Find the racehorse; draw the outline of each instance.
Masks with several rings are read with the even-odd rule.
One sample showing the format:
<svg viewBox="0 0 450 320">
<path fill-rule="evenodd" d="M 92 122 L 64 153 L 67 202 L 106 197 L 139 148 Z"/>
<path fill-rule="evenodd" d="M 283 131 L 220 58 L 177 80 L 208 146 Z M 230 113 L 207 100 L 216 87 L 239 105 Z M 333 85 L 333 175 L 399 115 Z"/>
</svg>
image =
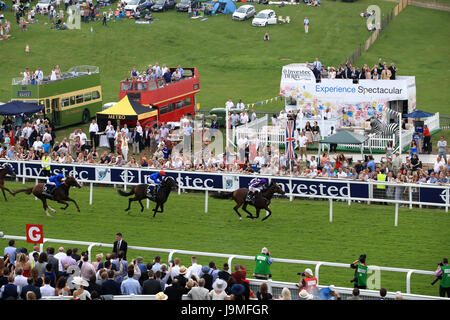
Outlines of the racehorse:
<svg viewBox="0 0 450 320">
<path fill-rule="evenodd" d="M 16 177 L 16 173 L 15 173 L 13 168 L 11 164 L 7 163 L 6 163 L 1 167 L 0 168 L 0 188 L 2 191 L 5 201 L 7 201 L 5 190 L 9 192 L 10 194 L 14 196 L 14 192 L 13 194 L 9 189 L 5 187 L 4 182 L 5 177 L 8 173 L 11 177 L 15 178 Z"/>
<path fill-rule="evenodd" d="M 236 202 L 236 206 L 233 208 L 242 221 L 242 216 L 237 209 L 243 205 L 242 209 L 248 214 L 246 218 L 255 219 L 259 218 L 260 210 L 264 209 L 269 213 L 261 220 L 263 221 L 267 219 L 272 213 L 269 207 L 272 198 L 275 193 L 278 193 L 284 195 L 285 193 L 283 189 L 275 182 L 271 182 L 271 184 L 264 190 L 257 195 L 255 199 L 253 204 L 247 201 L 246 200 L 247 194 L 249 190 L 246 188 L 241 188 L 234 191 L 232 195 L 232 199 Z M 256 216 L 252 216 L 254 215 L 246 209 L 249 204 L 254 206 L 256 210 Z"/>
<path fill-rule="evenodd" d="M 51 207 L 47 204 L 47 200 L 52 200 L 65 205 L 65 207 L 61 207 L 62 210 L 66 210 L 69 205 L 66 201 L 74 202 L 78 212 L 80 212 L 80 209 L 76 201 L 69 197 L 69 193 L 70 187 L 74 187 L 81 188 L 81 187 L 73 176 L 69 176 L 63 179 L 63 183 L 54 191 L 54 195 L 51 197 L 43 194 L 45 183 L 40 183 L 32 187 L 25 189 L 18 190 L 13 193 L 14 195 L 18 193 L 24 192 L 29 195 L 29 194 L 33 193 L 33 195 L 42 201 L 44 209 L 47 215 L 47 216 L 51 216 L 48 211 L 49 208 L 53 212 L 57 211 Z"/>
<path fill-rule="evenodd" d="M 178 186 L 175 181 L 172 177 L 168 177 L 162 181 L 158 190 L 154 198 L 147 196 L 147 184 L 142 184 L 132 187 L 130 191 L 126 192 L 122 190 L 118 190 L 118 193 L 122 196 L 128 196 L 135 195 L 134 198 L 129 198 L 128 208 L 124 210 L 126 211 L 130 210 L 131 202 L 138 201 L 141 207 L 141 211 L 143 213 L 144 207 L 141 201 L 147 198 L 156 203 L 156 207 L 152 211 L 154 212 L 153 217 L 155 217 L 156 213 L 164 211 L 164 204 L 167 200 L 172 189 L 173 188 L 177 188 Z M 161 207 L 161 211 L 157 210 Z"/>
</svg>

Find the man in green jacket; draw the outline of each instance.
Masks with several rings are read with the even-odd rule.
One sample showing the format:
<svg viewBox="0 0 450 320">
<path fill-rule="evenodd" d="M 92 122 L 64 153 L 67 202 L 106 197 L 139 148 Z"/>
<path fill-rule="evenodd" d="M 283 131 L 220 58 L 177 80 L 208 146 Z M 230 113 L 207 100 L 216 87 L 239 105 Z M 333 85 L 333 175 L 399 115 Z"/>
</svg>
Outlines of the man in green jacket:
<svg viewBox="0 0 450 320">
<path fill-rule="evenodd" d="M 351 268 L 355 269 L 355 271 L 354 278 L 350 281 L 354 283 L 354 288 L 362 289 L 366 289 L 367 285 L 367 274 L 368 268 L 366 262 L 366 256 L 367 255 L 364 254 L 360 255 L 359 259 L 353 262 L 350 266 Z"/>
<path fill-rule="evenodd" d="M 273 262 L 273 259 L 271 258 L 267 248 L 263 248 L 260 254 L 256 255 L 255 258 L 255 264 L 254 275 L 255 279 L 267 280 L 271 275 L 270 266 Z"/>
</svg>

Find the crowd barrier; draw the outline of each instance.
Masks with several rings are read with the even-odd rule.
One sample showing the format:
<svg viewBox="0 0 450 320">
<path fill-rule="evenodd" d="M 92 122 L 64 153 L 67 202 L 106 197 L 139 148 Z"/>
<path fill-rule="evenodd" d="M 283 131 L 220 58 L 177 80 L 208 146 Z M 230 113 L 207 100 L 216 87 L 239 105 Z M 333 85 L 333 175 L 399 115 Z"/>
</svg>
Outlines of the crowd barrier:
<svg viewBox="0 0 450 320">
<path fill-rule="evenodd" d="M 242 255 L 182 250 L 136 246 L 128 246 L 128 250 L 134 250 L 151 252 L 156 253 L 168 253 L 167 262 L 173 260 L 174 254 L 185 255 L 214 257 L 217 258 L 227 258 L 228 265 L 232 267 L 234 259 L 247 260 L 254 262 L 255 257 Z M 375 275 L 383 271 L 388 272 L 397 272 L 406 274 L 406 294 L 411 294 L 411 278 L 413 274 L 429 275 L 433 277 L 434 271 L 389 267 L 383 267 L 372 265 L 368 265 L 368 275 Z M 324 266 L 350 269 L 350 263 L 340 263 L 320 261 L 290 259 L 274 258 L 274 263 L 285 263 L 303 265 L 315 265 L 314 274 L 320 285 L 320 268 Z M 89 261 L 91 261 L 93 247 L 98 247 L 113 248 L 112 244 L 83 241 L 77 241 L 60 239 L 44 238 L 40 246 L 40 251 L 44 253 L 44 245 L 47 246 L 51 243 L 56 244 L 69 244 L 87 247 Z M 274 281 L 270 279 L 267 282 L 270 292 L 279 297 L 284 286 L 289 288 L 293 296 L 298 296 L 298 289 L 294 283 L 280 282 Z M 258 289 L 260 284 L 267 280 L 250 279 L 251 287 L 255 293 Z M 361 290 L 361 296 L 378 297 L 378 291 L 372 290 Z M 25 241 L 26 237 L 22 236 L 4 235 L 0 239 L 12 239 Z M 416 295 L 411 295 L 411 299 L 439 299 L 439 297 Z M 351 288 L 339 288 L 339 292 L 349 295 L 351 295 Z M 390 296 L 395 297 L 394 293 L 390 293 Z"/>
</svg>

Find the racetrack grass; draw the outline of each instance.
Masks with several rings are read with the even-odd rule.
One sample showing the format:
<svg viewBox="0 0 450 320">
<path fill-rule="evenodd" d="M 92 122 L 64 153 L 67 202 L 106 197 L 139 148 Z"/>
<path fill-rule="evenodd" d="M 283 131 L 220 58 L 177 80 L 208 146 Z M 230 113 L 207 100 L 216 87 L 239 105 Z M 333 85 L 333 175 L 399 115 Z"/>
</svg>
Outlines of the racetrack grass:
<svg viewBox="0 0 450 320">
<path fill-rule="evenodd" d="M 450 109 L 449 103 L 450 99 L 450 93 L 448 89 L 450 82 L 450 62 L 448 58 L 450 51 L 450 12 L 407 6 L 388 26 L 380 35 L 372 47 L 357 60 L 358 65 L 371 61 L 373 65 L 380 57 L 389 64 L 393 61 L 397 64 L 399 75 L 410 75 L 416 77 L 417 109 L 448 114 Z"/>
<path fill-rule="evenodd" d="M 78 201 L 82 212 L 78 213 L 72 203 L 67 211 L 59 210 L 60 205 L 50 204 L 58 211 L 51 217 L 45 216 L 40 201 L 21 193 L 7 202 L 0 200 L 0 230 L 9 235 L 25 236 L 25 224 L 43 224 L 45 237 L 60 239 L 112 243 L 117 232 L 122 232 L 128 245 L 255 256 L 263 247 L 267 247 L 274 258 L 315 260 L 332 262 L 351 263 L 363 253 L 367 254 L 369 265 L 430 270 L 434 271 L 442 257 L 448 256 L 450 235 L 450 216 L 442 209 L 399 209 L 399 226 L 394 228 L 394 206 L 334 203 L 333 222 L 329 222 L 328 201 L 275 199 L 272 204 L 273 215 L 267 221 L 245 219 L 240 221 L 232 209 L 234 201 L 209 198 L 209 212 L 204 214 L 204 193 L 172 193 L 165 207 L 166 212 L 153 218 L 151 209 L 140 213 L 138 203 L 133 203 L 130 214 L 123 212 L 128 203 L 127 198 L 119 196 L 116 189 L 109 187 L 94 187 L 93 206 L 89 206 L 89 187 L 85 186 L 81 189 L 71 189 L 71 196 Z M 353 269 L 321 267 L 320 284 L 351 287 L 350 281 L 353 277 Z M 296 273 L 312 266 L 275 263 L 272 267 L 273 280 L 293 282 L 299 281 Z M 391 291 L 405 291 L 406 277 L 405 273 L 381 272 L 381 286 Z M 412 294 L 438 295 L 438 286 L 430 286 L 433 276 L 412 275 Z M 129 250 L 128 261 L 139 255 L 148 263 L 158 253 Z M 205 264 L 213 261 L 221 267 L 226 259 L 199 257 L 199 264 Z M 244 265 L 248 271 L 248 277 L 252 277 L 254 262 L 233 260 Z M 7 181 L 7 185 L 14 190 L 25 187 L 20 183 Z M 174 254 L 181 258 L 181 263 L 188 266 L 190 262 L 190 256 Z M 31 244 L 18 241 L 17 246 L 31 248 Z M 0 248 L 7 246 L 7 240 L 0 238 Z M 93 254 L 110 251 L 104 248 L 94 250 Z M 167 254 L 161 253 L 163 260 L 167 263 Z"/>
<path fill-rule="evenodd" d="M 257 12 L 270 8 L 283 17 L 290 16 L 292 23 L 271 25 L 266 28 L 251 27 L 251 19 L 244 22 L 232 21 L 231 15 L 221 15 L 209 16 L 207 21 L 188 19 L 187 14 L 173 11 L 153 14 L 159 20 L 150 25 L 135 24 L 133 20 L 110 22 L 104 28 L 99 21 L 81 24 L 81 30 L 58 31 L 49 27 L 47 17 L 40 17 L 38 23 L 29 25 L 26 32 L 21 32 L 10 11 L 5 12 L 6 19 L 10 20 L 13 29 L 11 40 L 1 42 L 2 71 L 0 81 L 0 101 L 9 101 L 11 93 L 11 78 L 18 77 L 27 65 L 33 70 L 39 65 L 47 76 L 53 66 L 58 64 L 63 72 L 74 65 L 95 65 L 100 67 L 104 98 L 104 102 L 117 101 L 119 92 L 119 82 L 129 75 L 129 71 L 135 66 L 142 71 L 147 65 L 156 61 L 172 66 L 198 67 L 202 89 L 197 100 L 203 109 L 222 107 L 230 96 L 236 104 L 239 98 L 245 103 L 254 103 L 275 97 L 279 92 L 282 66 L 294 62 L 311 62 L 318 56 L 325 66 L 341 64 L 370 34 L 366 28 L 366 21 L 358 15 L 374 2 L 363 0 L 353 3 L 323 0 L 321 7 L 314 8 L 302 4 L 280 8 L 275 5 L 256 5 Z M 383 16 L 393 9 L 396 3 L 378 2 Z M 263 104 L 262 110 L 280 111 L 280 104 Z M 303 20 L 307 15 L 311 24 L 308 35 L 304 33 Z M 271 41 L 263 41 L 264 34 L 269 31 Z M 30 45 L 30 54 L 25 53 L 26 44 Z M 89 32 L 92 25 L 93 33 Z"/>
</svg>

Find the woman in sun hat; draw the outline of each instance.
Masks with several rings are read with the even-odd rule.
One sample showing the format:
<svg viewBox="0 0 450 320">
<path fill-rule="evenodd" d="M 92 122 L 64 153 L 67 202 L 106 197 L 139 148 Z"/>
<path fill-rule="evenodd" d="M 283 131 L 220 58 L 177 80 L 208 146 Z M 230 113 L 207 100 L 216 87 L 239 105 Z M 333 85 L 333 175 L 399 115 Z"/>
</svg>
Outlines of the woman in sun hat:
<svg viewBox="0 0 450 320">
<path fill-rule="evenodd" d="M 209 294 L 211 300 L 228 300 L 229 298 L 225 291 L 225 290 L 227 286 L 227 282 L 219 278 L 214 283 L 212 287 L 213 287 L 213 290 L 210 291 Z"/>
<path fill-rule="evenodd" d="M 76 287 L 77 288 L 73 293 L 73 299 L 76 300 L 91 300 L 91 296 L 89 292 L 83 288 L 87 288 L 89 285 L 89 283 L 81 277 L 80 276 L 76 276 L 72 281 L 72 282 Z"/>
<path fill-rule="evenodd" d="M 232 292 L 231 299 L 232 300 L 244 300 L 244 295 L 245 287 L 241 284 L 234 284 L 231 288 L 231 294 Z"/>
<path fill-rule="evenodd" d="M 312 300 L 312 295 L 306 290 L 304 289 L 299 292 L 299 300 Z"/>
</svg>

